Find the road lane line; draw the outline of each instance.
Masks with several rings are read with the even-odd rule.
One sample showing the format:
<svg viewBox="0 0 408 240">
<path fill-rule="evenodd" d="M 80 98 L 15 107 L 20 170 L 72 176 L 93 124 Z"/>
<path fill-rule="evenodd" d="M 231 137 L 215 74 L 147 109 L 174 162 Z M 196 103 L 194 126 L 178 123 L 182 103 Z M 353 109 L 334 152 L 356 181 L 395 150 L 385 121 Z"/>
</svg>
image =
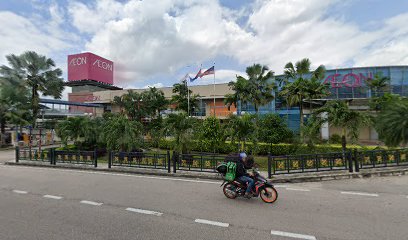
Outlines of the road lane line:
<svg viewBox="0 0 408 240">
<path fill-rule="evenodd" d="M 212 225 L 222 227 L 229 227 L 229 223 L 225 223 L 213 221 L 202 219 L 195 219 L 195 222 L 198 223 Z"/>
<path fill-rule="evenodd" d="M 164 214 L 162 213 L 148 210 L 140 209 L 130 208 L 126 208 L 127 211 L 138 213 L 150 215 L 160 216 Z"/>
<path fill-rule="evenodd" d="M 275 188 L 286 188 L 289 186 L 287 185 L 274 185 Z"/>
<path fill-rule="evenodd" d="M 378 194 L 370 193 L 360 192 L 356 192 L 344 191 L 340 193 L 343 194 L 352 195 L 367 196 L 376 197 L 380 196 Z"/>
<path fill-rule="evenodd" d="M 307 189 L 295 188 L 286 188 L 286 190 L 293 191 L 299 191 L 308 192 L 311 190 Z"/>
<path fill-rule="evenodd" d="M 80 203 L 85 204 L 96 206 L 100 206 L 104 203 L 93 202 L 93 201 L 82 200 L 81 202 L 80 200 Z"/>
<path fill-rule="evenodd" d="M 271 230 L 271 235 L 273 235 L 287 237 L 300 239 L 311 240 L 316 240 L 316 237 L 311 235 L 306 235 L 293 233 L 287 232 L 277 231 Z"/>
<path fill-rule="evenodd" d="M 64 197 L 59 196 L 49 195 L 45 195 L 42 197 L 46 198 L 58 200 L 62 199 Z"/>
<path fill-rule="evenodd" d="M 27 191 L 17 190 L 13 190 L 14 193 L 23 194 L 27 194 L 28 192 Z"/>
</svg>

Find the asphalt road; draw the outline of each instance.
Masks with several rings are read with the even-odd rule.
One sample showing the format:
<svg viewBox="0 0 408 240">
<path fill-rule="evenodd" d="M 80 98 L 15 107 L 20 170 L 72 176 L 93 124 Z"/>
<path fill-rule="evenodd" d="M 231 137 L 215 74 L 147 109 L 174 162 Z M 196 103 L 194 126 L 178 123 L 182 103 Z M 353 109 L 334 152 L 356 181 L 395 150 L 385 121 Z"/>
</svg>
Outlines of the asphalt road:
<svg viewBox="0 0 408 240">
<path fill-rule="evenodd" d="M 278 201 L 271 205 L 263 203 L 259 198 L 230 200 L 224 197 L 218 181 L 206 181 L 119 174 L 55 169 L 48 169 L 0 165 L 0 240 L 15 239 L 199 239 L 375 239 L 407 239 L 408 233 L 408 176 L 313 183 L 278 185 L 279 197 Z"/>
</svg>

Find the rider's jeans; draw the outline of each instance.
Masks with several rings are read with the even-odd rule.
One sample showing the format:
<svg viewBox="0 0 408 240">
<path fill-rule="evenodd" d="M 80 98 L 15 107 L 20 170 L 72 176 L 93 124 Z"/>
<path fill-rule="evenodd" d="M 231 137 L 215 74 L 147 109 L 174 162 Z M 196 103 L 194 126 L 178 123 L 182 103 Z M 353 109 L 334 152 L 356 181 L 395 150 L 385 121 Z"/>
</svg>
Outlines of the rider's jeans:
<svg viewBox="0 0 408 240">
<path fill-rule="evenodd" d="M 254 186 L 255 183 L 253 179 L 247 176 L 242 176 L 238 178 L 243 182 L 248 182 L 248 186 L 246 190 L 246 192 L 248 192 L 249 193 Z"/>
</svg>

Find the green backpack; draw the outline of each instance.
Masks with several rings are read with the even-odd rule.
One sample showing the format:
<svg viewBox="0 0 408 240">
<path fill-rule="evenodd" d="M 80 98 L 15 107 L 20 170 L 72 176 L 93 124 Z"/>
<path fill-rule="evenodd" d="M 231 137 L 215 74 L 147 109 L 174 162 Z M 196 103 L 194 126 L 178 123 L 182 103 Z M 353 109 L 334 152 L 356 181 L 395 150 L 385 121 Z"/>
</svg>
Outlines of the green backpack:
<svg viewBox="0 0 408 240">
<path fill-rule="evenodd" d="M 225 176 L 225 180 L 229 181 L 233 181 L 235 179 L 236 175 L 236 170 L 237 164 L 234 162 L 228 162 L 227 165 L 227 171 Z"/>
</svg>

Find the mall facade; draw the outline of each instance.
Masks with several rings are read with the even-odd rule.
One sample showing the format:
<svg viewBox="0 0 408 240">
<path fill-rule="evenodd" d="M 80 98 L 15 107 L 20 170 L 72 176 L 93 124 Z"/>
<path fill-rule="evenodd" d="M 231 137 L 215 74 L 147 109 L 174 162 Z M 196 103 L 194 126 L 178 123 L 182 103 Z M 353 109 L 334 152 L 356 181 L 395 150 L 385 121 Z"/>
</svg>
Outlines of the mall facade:
<svg viewBox="0 0 408 240">
<path fill-rule="evenodd" d="M 329 85 L 331 94 L 324 99 L 315 99 L 305 103 L 305 109 L 304 113 L 306 118 L 310 113 L 310 106 L 315 107 L 322 106 L 327 101 L 338 99 L 348 100 L 350 108 L 362 111 L 369 111 L 368 102 L 373 95 L 366 83 L 377 74 L 390 78 L 389 92 L 403 96 L 408 96 L 408 66 L 376 66 L 374 67 L 366 67 L 335 69 L 327 70 L 323 81 Z M 85 103 L 99 104 L 99 108 L 91 114 L 99 116 L 106 112 L 119 112 L 119 108 L 111 104 L 115 96 L 121 96 L 127 93 L 129 89 L 123 89 L 114 85 L 113 73 L 114 69 L 114 63 L 91 53 L 84 53 L 68 56 L 68 81 L 66 85 L 72 87 L 72 91 L 69 95 L 69 101 Z M 226 83 L 213 85 L 202 85 L 190 86 L 190 90 L 199 95 L 199 108 L 192 113 L 193 117 L 202 118 L 214 115 L 221 119 L 225 119 L 229 114 L 246 113 L 256 113 L 253 104 L 238 104 L 237 109 L 233 106 L 228 110 L 224 103 L 224 96 L 229 93 L 233 93 Z M 271 113 L 277 113 L 285 119 L 292 130 L 298 131 L 299 125 L 299 108 L 286 106 L 284 99 L 279 97 L 259 109 L 260 114 Z M 378 136 L 374 129 L 370 128 L 361 129 L 360 141 L 375 144 L 378 140 Z M 331 135 L 340 133 L 339 129 L 326 125 L 321 128 L 322 139 L 327 139 Z M 165 96 L 170 99 L 173 95 L 171 87 L 158 88 L 163 91 Z M 162 113 L 165 114 L 174 111 L 173 106 Z M 130 89 L 139 93 L 147 89 Z M 279 75 L 275 77 L 275 81 L 284 77 Z M 278 87 L 277 93 L 281 90 Z"/>
</svg>

